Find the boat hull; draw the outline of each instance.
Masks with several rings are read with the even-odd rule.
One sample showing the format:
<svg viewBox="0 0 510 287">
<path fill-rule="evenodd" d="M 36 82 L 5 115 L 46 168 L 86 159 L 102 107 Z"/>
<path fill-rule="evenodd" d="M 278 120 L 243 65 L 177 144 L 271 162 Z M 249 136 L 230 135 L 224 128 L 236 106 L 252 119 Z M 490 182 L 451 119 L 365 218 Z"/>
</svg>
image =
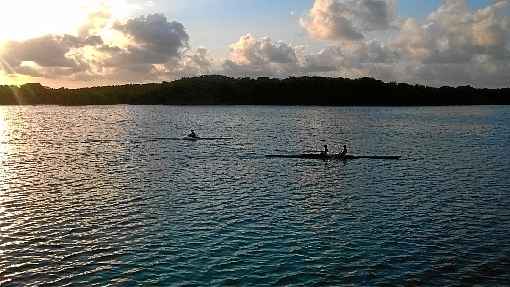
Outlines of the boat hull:
<svg viewBox="0 0 510 287">
<path fill-rule="evenodd" d="M 197 138 L 191 137 L 184 137 L 183 140 L 194 141 L 208 141 L 225 140 L 231 140 L 234 138 L 211 138 L 213 137 L 209 138 L 195 137 Z"/>
<path fill-rule="evenodd" d="M 267 158 L 276 158 L 299 159 L 305 159 L 328 160 L 345 160 L 368 159 L 391 160 L 397 160 L 401 159 L 401 156 L 365 156 L 347 155 L 343 156 L 337 155 L 333 155 L 311 154 L 297 154 L 295 155 L 266 155 Z"/>
<path fill-rule="evenodd" d="M 190 137 L 183 137 L 181 138 L 155 138 L 152 140 L 156 140 L 165 141 L 163 140 L 172 141 L 216 141 L 229 140 L 233 140 L 233 138 L 204 138 L 200 137 L 196 138 Z"/>
</svg>

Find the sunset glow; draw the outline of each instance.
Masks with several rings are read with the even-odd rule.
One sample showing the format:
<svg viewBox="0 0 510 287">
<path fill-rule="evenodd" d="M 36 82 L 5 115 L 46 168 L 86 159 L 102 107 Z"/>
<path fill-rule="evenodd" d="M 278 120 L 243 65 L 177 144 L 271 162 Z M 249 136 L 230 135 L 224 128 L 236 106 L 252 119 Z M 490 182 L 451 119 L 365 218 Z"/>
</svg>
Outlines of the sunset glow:
<svg viewBox="0 0 510 287">
<path fill-rule="evenodd" d="M 18 0 L 16 1 L 2 1 L 1 6 L 3 11 L 12 11 L 9 13 L 2 13 L 2 17 L 0 17 L 0 40 L 23 40 L 47 34 L 77 33 L 80 27 L 87 23 L 90 14 L 94 13 L 99 11 L 112 14 L 112 19 L 116 20 L 126 18 L 136 7 L 132 5 L 128 5 L 124 0 L 109 1 L 99 0 L 75 0 L 71 1 L 63 0 L 34 1 L 30 0 Z"/>
<path fill-rule="evenodd" d="M 0 83 L 20 83 L 21 79 L 55 85 L 88 86 L 99 80 L 105 83 L 157 82 L 207 74 L 218 74 L 235 77 L 256 77 L 265 76 L 281 78 L 292 76 L 372 77 L 382 80 L 439 86 L 446 85 L 470 85 L 478 87 L 509 87 L 510 63 L 507 56 L 510 52 L 510 0 L 489 1 L 485 0 L 443 0 L 439 1 L 397 0 L 324 0 L 238 1 L 226 0 L 208 1 L 74 0 L 51 0 L 45 1 L 17 0 L 0 4 L 1 11 L 9 11 L 0 17 L 0 71 Z"/>
</svg>

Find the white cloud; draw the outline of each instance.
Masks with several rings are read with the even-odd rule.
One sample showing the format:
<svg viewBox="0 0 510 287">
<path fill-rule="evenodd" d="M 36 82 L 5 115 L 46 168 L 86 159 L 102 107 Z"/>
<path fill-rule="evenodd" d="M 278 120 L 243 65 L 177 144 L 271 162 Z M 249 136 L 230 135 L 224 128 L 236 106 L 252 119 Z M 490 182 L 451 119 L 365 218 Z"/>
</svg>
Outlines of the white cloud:
<svg viewBox="0 0 510 287">
<path fill-rule="evenodd" d="M 270 76 L 279 77 L 313 75 L 355 77 L 369 75 L 372 67 L 379 66 L 375 70 L 379 71 L 381 66 L 388 66 L 398 61 L 398 55 L 383 43 L 375 40 L 353 42 L 347 45 L 331 45 L 315 53 L 310 53 L 302 46 L 294 46 L 281 42 L 273 41 L 267 37 L 257 39 L 253 35 L 248 34 L 241 37 L 238 42 L 232 44 L 229 59 L 224 62 L 222 68 L 219 72 L 238 77 L 251 76 Z"/>
<path fill-rule="evenodd" d="M 497 58 L 508 58 L 509 18 L 499 12 L 504 6 L 508 5 L 508 1 L 498 1 L 489 6 L 474 12 L 470 11 L 465 0 L 447 0 L 433 13 L 427 19 L 421 26 L 411 19 L 404 22 L 401 28 L 400 34 L 394 45 L 406 56 L 413 60 L 418 60 L 427 63 L 467 63 L 479 55 L 487 55 Z"/>
<path fill-rule="evenodd" d="M 229 75 L 246 76 L 287 76 L 296 73 L 297 59 L 295 48 L 288 44 L 281 42 L 274 42 L 268 37 L 257 39 L 250 34 L 241 37 L 238 42 L 230 45 L 230 55 L 228 60 L 223 64 L 224 72 Z"/>
<path fill-rule="evenodd" d="M 340 41 L 356 41 L 364 39 L 366 32 L 388 29 L 395 18 L 395 4 L 393 0 L 315 0 L 314 4 L 307 17 L 301 19 L 302 26 L 309 32 L 311 36 L 318 39 Z"/>
</svg>

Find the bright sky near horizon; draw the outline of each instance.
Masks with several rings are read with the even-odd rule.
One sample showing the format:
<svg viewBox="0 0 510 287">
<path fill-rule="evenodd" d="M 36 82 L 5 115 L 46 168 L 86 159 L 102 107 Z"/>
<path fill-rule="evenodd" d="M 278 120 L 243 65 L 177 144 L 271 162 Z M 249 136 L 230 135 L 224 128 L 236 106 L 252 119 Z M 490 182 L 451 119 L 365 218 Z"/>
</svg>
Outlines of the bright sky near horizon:
<svg viewBox="0 0 510 287">
<path fill-rule="evenodd" d="M 370 76 L 387 81 L 399 81 L 435 85 L 470 85 L 488 87 L 510 86 L 510 25 L 509 0 L 241 0 L 45 0 L 18 0 L 1 2 L 0 33 L 0 84 L 21 84 L 25 82 L 37 82 L 56 87 L 62 86 L 73 87 L 119 83 L 159 81 L 204 74 L 221 74 L 238 77 L 248 76 L 252 77 L 265 76 L 279 77 L 311 75 L 354 77 Z"/>
</svg>

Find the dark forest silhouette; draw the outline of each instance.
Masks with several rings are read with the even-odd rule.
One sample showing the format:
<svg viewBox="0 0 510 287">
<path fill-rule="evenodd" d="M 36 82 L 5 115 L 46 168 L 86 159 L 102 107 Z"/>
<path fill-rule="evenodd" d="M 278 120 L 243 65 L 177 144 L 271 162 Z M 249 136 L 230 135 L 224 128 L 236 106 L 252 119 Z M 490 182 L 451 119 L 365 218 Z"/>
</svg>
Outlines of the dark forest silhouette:
<svg viewBox="0 0 510 287">
<path fill-rule="evenodd" d="M 469 86 L 436 88 L 402 83 L 386 83 L 370 78 L 352 79 L 340 78 L 306 77 L 281 79 L 263 78 L 254 79 L 248 78 L 232 78 L 214 75 L 180 79 L 172 82 L 144 84 L 135 84 L 73 89 L 53 89 L 37 84 L 27 84 L 20 86 L 0 86 L 0 105 L 108 105 L 121 104 L 144 105 L 303 105 L 348 106 L 354 105 L 369 106 L 403 106 L 426 105 L 487 105 L 510 104 L 510 88 L 496 89 L 477 89 Z"/>
</svg>

